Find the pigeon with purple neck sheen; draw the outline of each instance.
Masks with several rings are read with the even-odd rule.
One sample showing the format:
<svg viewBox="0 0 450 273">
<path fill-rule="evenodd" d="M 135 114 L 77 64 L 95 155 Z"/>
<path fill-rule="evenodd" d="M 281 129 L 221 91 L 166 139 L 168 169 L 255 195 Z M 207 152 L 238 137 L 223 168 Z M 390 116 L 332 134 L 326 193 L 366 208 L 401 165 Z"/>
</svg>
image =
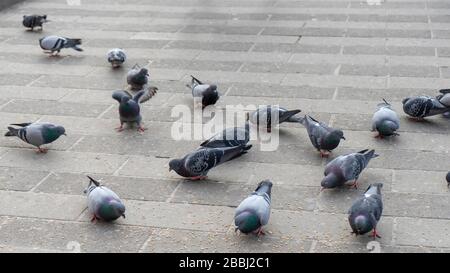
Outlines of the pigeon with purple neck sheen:
<svg viewBox="0 0 450 273">
<path fill-rule="evenodd" d="M 235 231 L 239 230 L 241 232 L 245 234 L 254 233 L 259 236 L 264 233 L 262 229 L 263 226 L 267 225 L 270 216 L 271 206 L 271 190 L 273 185 L 271 181 L 265 180 L 259 183 L 255 191 L 249 196 L 242 201 L 236 209 L 234 218 L 236 227 Z"/>
<path fill-rule="evenodd" d="M 365 149 L 356 153 L 338 156 L 326 165 L 324 173 L 325 177 L 321 182 L 322 189 L 327 188 L 333 188 L 344 185 L 348 181 L 354 181 L 353 185 L 356 189 L 357 185 L 357 181 L 361 173 L 367 166 L 372 158 L 378 157 L 374 150 Z"/>
<path fill-rule="evenodd" d="M 332 128 L 323 123 L 316 120 L 308 115 L 301 119 L 300 123 L 304 125 L 308 133 L 310 140 L 313 145 L 320 153 L 322 157 L 328 157 L 331 151 L 338 147 L 341 139 L 345 139 L 344 135 L 342 130 Z"/>
<path fill-rule="evenodd" d="M 107 58 L 108 62 L 112 65 L 113 68 L 117 68 L 121 66 L 126 60 L 126 55 L 124 50 L 119 48 L 113 48 L 115 49 L 111 49 L 107 54 Z"/>
<path fill-rule="evenodd" d="M 90 181 L 88 187 L 84 191 L 85 194 L 87 194 L 88 204 L 88 209 L 92 216 L 91 221 L 100 220 L 107 221 L 113 221 L 121 217 L 125 218 L 125 207 L 123 203 L 117 194 L 108 188 L 104 186 L 100 185 L 100 183 L 91 177 L 89 175 L 88 177 Z"/>
<path fill-rule="evenodd" d="M 351 227 L 355 235 L 362 235 L 372 231 L 373 238 L 381 238 L 377 232 L 377 224 L 381 217 L 383 209 L 382 197 L 381 193 L 382 183 L 375 183 L 371 184 L 365 192 L 363 196 L 359 197 L 352 205 L 348 212 L 349 216 L 348 219 Z"/>
<path fill-rule="evenodd" d="M 193 180 L 200 180 L 207 179 L 207 175 L 210 170 L 215 167 L 226 162 L 241 156 L 246 153 L 253 145 L 242 145 L 240 146 L 232 147 L 206 148 L 202 147 L 186 155 L 180 159 L 172 159 L 169 163 L 169 171 L 173 170 L 180 176 Z"/>
</svg>

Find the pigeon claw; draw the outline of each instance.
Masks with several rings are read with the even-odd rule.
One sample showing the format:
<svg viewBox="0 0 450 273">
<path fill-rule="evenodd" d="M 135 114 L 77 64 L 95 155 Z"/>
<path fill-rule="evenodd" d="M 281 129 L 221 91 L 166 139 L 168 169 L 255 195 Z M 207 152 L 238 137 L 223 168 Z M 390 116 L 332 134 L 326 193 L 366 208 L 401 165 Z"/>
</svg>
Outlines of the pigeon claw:
<svg viewBox="0 0 450 273">
<path fill-rule="evenodd" d="M 138 131 L 143 133 L 144 131 L 145 133 L 145 128 L 141 126 L 139 126 L 137 130 Z"/>
<path fill-rule="evenodd" d="M 326 151 L 320 150 L 320 154 L 321 158 L 328 158 L 330 154 L 330 153 Z"/>
<path fill-rule="evenodd" d="M 96 222 L 98 218 L 94 215 L 93 215 L 90 221 L 93 223 L 95 223 Z"/>
<path fill-rule="evenodd" d="M 372 232 L 373 233 L 369 236 L 375 239 L 376 238 L 380 238 L 381 240 L 381 237 L 377 232 L 375 228 Z"/>
<path fill-rule="evenodd" d="M 35 152 L 39 153 L 43 153 L 44 154 L 48 152 L 48 149 L 38 147 L 38 150 Z"/>
<path fill-rule="evenodd" d="M 256 236 L 258 237 L 262 235 L 265 235 L 265 233 L 262 228 L 261 226 L 257 231 L 256 229 Z"/>
<path fill-rule="evenodd" d="M 125 129 L 124 128 L 122 124 L 120 127 L 115 128 L 116 131 L 121 132 Z"/>
<path fill-rule="evenodd" d="M 198 176 L 194 177 L 190 177 L 189 179 L 193 181 L 202 180 L 208 179 L 207 178 L 207 176 Z"/>
</svg>

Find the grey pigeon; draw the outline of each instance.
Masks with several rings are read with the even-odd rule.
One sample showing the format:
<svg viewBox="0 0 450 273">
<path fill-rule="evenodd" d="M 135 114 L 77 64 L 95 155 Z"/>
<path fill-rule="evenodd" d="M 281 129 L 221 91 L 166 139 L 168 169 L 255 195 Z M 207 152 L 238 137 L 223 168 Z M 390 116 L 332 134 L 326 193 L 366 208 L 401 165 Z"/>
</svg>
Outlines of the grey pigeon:
<svg viewBox="0 0 450 273">
<path fill-rule="evenodd" d="M 131 87 L 131 89 L 135 91 L 138 90 L 142 90 L 145 84 L 146 85 L 147 84 L 149 80 L 149 76 L 148 69 L 144 68 L 142 68 L 137 64 L 128 72 L 127 77 L 127 82 Z"/>
<path fill-rule="evenodd" d="M 46 52 L 52 54 L 56 53 L 57 54 L 64 48 L 71 48 L 77 51 L 84 51 L 78 46 L 82 44 L 82 40 L 80 39 L 75 39 L 57 36 L 51 35 L 53 36 L 47 36 L 40 39 L 39 40 L 40 45 L 43 50 L 46 50 L 50 52 Z"/>
<path fill-rule="evenodd" d="M 414 118 L 420 120 L 426 117 L 445 113 L 450 111 L 450 89 L 443 89 L 438 91 L 442 93 L 436 97 L 424 96 L 409 97 L 402 100 L 403 105 L 403 109 L 405 113 Z"/>
<path fill-rule="evenodd" d="M 116 129 L 120 132 L 124 130 L 123 123 L 136 123 L 138 126 L 138 131 L 144 132 L 142 131 L 146 130 L 141 126 L 142 118 L 140 111 L 140 98 L 146 93 L 143 89 L 133 96 L 128 92 L 124 90 L 114 91 L 112 97 L 119 102 L 120 127 Z"/>
<path fill-rule="evenodd" d="M 206 84 L 202 82 L 193 76 L 191 74 L 191 84 L 186 86 L 192 90 L 192 94 L 195 100 L 196 99 L 201 99 L 202 108 L 204 108 L 210 105 L 214 105 L 218 100 L 220 96 L 217 90 L 217 85 L 213 84 Z"/>
<path fill-rule="evenodd" d="M 450 172 L 448 172 L 446 176 L 446 180 L 449 188 L 450 186 Z"/>
<path fill-rule="evenodd" d="M 238 157 L 246 153 L 253 145 L 242 145 L 242 146 L 219 148 L 201 148 L 190 153 L 180 159 L 174 159 L 169 162 L 169 171 L 173 170 L 179 175 L 194 180 L 199 180 L 206 179 L 209 171 L 213 168 L 223 163 Z"/>
<path fill-rule="evenodd" d="M 256 233 L 257 235 L 264 234 L 262 227 L 267 225 L 270 216 L 271 204 L 271 194 L 272 182 L 268 180 L 264 180 L 258 184 L 258 186 L 254 192 L 240 203 L 236 209 L 234 218 L 236 227 L 235 231 L 239 230 L 245 234 L 252 233 Z"/>
<path fill-rule="evenodd" d="M 115 49 L 111 49 L 107 54 L 107 59 L 110 64 L 111 62 L 111 64 L 113 68 L 117 68 L 121 66 L 125 61 L 126 59 L 126 55 L 123 49 L 117 48 L 113 48 Z"/>
<path fill-rule="evenodd" d="M 344 135 L 342 130 L 332 128 L 323 123 L 322 123 L 307 115 L 299 121 L 305 126 L 312 144 L 320 153 L 322 157 L 328 157 L 329 153 L 339 145 L 341 139 L 345 139 Z"/>
<path fill-rule="evenodd" d="M 392 108 L 390 104 L 383 98 L 383 103 L 378 104 L 377 109 L 373 116 L 372 121 L 372 131 L 377 131 L 378 133 L 377 137 L 382 138 L 386 136 L 399 135 L 396 131 L 400 128 L 400 121 L 398 116 L 396 112 Z"/>
<path fill-rule="evenodd" d="M 383 208 L 381 189 L 384 185 L 381 183 L 375 183 L 370 185 L 363 195 L 354 202 L 348 212 L 349 214 L 348 220 L 353 231 L 354 235 L 362 235 L 367 233 L 373 230 L 372 235 L 375 238 L 381 238 L 377 232 L 377 224 L 381 217 Z"/>
<path fill-rule="evenodd" d="M 47 20 L 47 15 L 24 15 L 23 18 L 23 26 L 27 28 L 31 28 L 31 31 L 33 31 L 35 27 L 40 27 L 42 31 L 43 27 L 43 24 L 47 22 L 49 22 L 49 20 Z"/>
<path fill-rule="evenodd" d="M 213 148 L 226 147 L 232 147 L 245 145 L 249 142 L 250 138 L 250 130 L 248 118 L 249 118 L 249 113 L 246 114 L 247 120 L 244 127 L 240 127 L 226 128 L 222 132 L 215 135 L 209 139 L 203 142 L 200 146 L 205 147 Z"/>
<path fill-rule="evenodd" d="M 8 132 L 4 135 L 8 137 L 14 136 L 18 137 L 27 143 L 37 147 L 39 153 L 46 153 L 48 149 L 41 148 L 41 146 L 47 144 L 51 143 L 56 140 L 62 135 L 66 135 L 64 127 L 55 125 L 51 123 L 32 123 L 10 124 L 13 126 L 18 126 L 23 128 L 17 129 L 13 127 L 8 127 Z"/>
<path fill-rule="evenodd" d="M 370 150 L 366 149 L 359 152 L 339 156 L 328 163 L 325 168 L 324 174 L 325 176 L 321 183 L 322 188 L 333 188 L 344 185 L 348 181 L 354 180 L 353 186 L 357 188 L 357 180 L 359 176 L 364 169 L 368 164 L 371 159 L 379 156 L 375 152 L 375 150 Z"/>
<path fill-rule="evenodd" d="M 90 180 L 88 187 L 84 192 L 87 196 L 88 202 L 88 209 L 92 216 L 91 221 L 99 220 L 108 221 L 113 221 L 121 217 L 125 218 L 125 207 L 123 203 L 120 199 L 118 195 L 108 188 L 104 186 L 100 185 L 100 183 L 94 179 L 89 176 L 88 177 Z"/>
<path fill-rule="evenodd" d="M 271 132 L 273 126 L 275 126 L 284 122 L 300 122 L 302 118 L 293 117 L 302 110 L 298 109 L 294 110 L 287 110 L 281 107 L 269 105 L 264 105 L 258 107 L 255 111 L 250 114 L 250 122 L 255 125 L 259 128 L 261 127 L 267 129 L 267 132 Z"/>
</svg>

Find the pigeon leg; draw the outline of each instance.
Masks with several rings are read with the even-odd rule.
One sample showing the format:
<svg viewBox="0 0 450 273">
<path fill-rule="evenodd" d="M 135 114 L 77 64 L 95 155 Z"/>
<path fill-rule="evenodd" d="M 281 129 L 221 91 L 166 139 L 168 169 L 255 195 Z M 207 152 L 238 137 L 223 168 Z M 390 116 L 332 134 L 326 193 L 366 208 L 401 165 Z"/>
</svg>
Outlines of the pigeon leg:
<svg viewBox="0 0 450 273">
<path fill-rule="evenodd" d="M 124 130 L 123 123 L 124 122 L 121 122 L 120 127 L 116 128 L 115 128 L 118 132 L 122 132 Z"/>
<path fill-rule="evenodd" d="M 91 219 L 91 222 L 94 223 L 96 222 L 97 218 L 94 214 Z"/>
<path fill-rule="evenodd" d="M 376 230 L 377 229 L 374 229 L 370 237 L 373 237 L 374 239 L 377 238 L 381 238 L 380 234 L 379 236 L 378 234 Z"/>
<path fill-rule="evenodd" d="M 353 188 L 357 189 L 358 187 L 358 183 L 356 178 L 353 183 L 349 185 L 352 189 Z"/>
<path fill-rule="evenodd" d="M 330 154 L 328 151 L 320 150 L 320 154 L 322 158 L 328 158 Z"/>
<path fill-rule="evenodd" d="M 258 230 L 256 232 L 256 236 L 260 237 L 258 236 L 262 235 L 265 235 L 265 233 L 262 228 L 261 226 L 259 229 L 258 227 Z"/>
<path fill-rule="evenodd" d="M 44 154 L 48 152 L 48 149 L 44 148 L 38 147 L 38 150 L 35 152 L 40 153 L 44 153 Z"/>
<path fill-rule="evenodd" d="M 382 135 L 379 133 L 374 137 L 378 139 L 383 139 L 383 135 Z"/>
<path fill-rule="evenodd" d="M 138 129 L 136 129 L 140 132 L 145 132 L 145 128 L 143 127 L 141 126 L 143 125 L 138 125 Z"/>
<path fill-rule="evenodd" d="M 198 176 L 194 177 L 190 177 L 189 179 L 193 181 L 200 180 L 208 179 L 207 178 L 207 176 Z"/>
</svg>

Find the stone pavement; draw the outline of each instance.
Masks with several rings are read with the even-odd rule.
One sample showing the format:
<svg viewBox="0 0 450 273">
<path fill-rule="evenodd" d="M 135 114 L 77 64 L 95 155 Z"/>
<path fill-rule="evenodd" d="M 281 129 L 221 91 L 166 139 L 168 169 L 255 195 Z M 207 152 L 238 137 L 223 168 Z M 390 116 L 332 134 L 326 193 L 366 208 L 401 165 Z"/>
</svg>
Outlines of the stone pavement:
<svg viewBox="0 0 450 273">
<path fill-rule="evenodd" d="M 39 155 L 18 139 L 0 137 L 0 251 L 160 252 L 184 251 L 219 252 L 367 252 L 368 236 L 353 237 L 350 233 L 346 212 L 353 200 L 372 182 L 383 182 L 385 210 L 379 227 L 381 252 L 450 252 L 450 199 L 444 176 L 450 168 L 450 121 L 438 116 L 421 123 L 409 121 L 401 109 L 401 99 L 407 95 L 436 94 L 436 89 L 450 87 L 450 2 L 442 0 L 387 0 L 378 5 L 368 5 L 366 1 L 330 0 L 207 0 L 81 0 L 81 6 L 74 0 L 35 0 L 22 3 L 0 12 L 0 129 L 11 123 L 42 120 L 65 125 L 68 135 L 52 144 L 47 155 Z M 288 108 L 299 108 L 325 122 L 343 129 L 347 139 L 333 154 L 375 148 L 380 155 L 361 176 L 359 189 L 319 191 L 325 163 L 312 148 L 302 126 L 281 126 L 280 147 L 275 152 L 261 152 L 257 145 L 245 156 L 212 170 L 208 181 L 189 182 L 168 171 L 169 158 L 180 157 L 198 145 L 199 141 L 173 141 L 170 136 L 172 122 L 177 119 L 170 115 L 172 107 L 179 104 L 192 105 L 187 84 L 191 73 L 206 81 L 216 81 L 223 96 L 218 103 L 218 108 L 230 104 L 279 104 Z M 125 72 L 136 62 L 149 67 L 152 81 L 161 91 L 143 107 L 146 131 L 142 136 L 134 131 L 118 133 L 113 130 L 118 124 L 117 103 L 111 99 L 111 91 L 125 87 Z M 233 228 L 234 207 L 265 177 L 273 181 L 273 209 L 266 236 L 260 238 L 235 234 Z M 89 222 L 83 190 L 88 182 L 86 173 L 100 179 L 125 199 L 128 217 L 111 224 Z M 400 137 L 388 140 L 376 140 L 369 130 L 371 116 L 382 97 L 390 100 L 401 117 Z M 83 53 L 63 49 L 63 58 L 50 58 L 43 54 L 37 39 L 49 33 L 84 39 Z M 25 31 L 21 24 L 22 14 L 46 13 L 53 22 L 46 24 L 43 33 Z M 124 47 L 129 57 L 124 70 L 112 71 L 105 59 L 106 51 L 114 47 Z"/>
</svg>

